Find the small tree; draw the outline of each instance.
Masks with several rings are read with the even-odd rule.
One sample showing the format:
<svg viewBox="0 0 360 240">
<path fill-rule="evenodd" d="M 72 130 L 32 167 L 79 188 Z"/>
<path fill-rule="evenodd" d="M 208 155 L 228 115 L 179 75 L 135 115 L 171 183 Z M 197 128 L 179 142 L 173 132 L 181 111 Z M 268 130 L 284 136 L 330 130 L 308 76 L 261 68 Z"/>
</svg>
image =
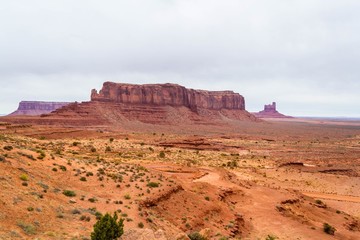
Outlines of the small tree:
<svg viewBox="0 0 360 240">
<path fill-rule="evenodd" d="M 91 234 L 91 240 L 114 240 L 120 237 L 123 233 L 123 229 L 124 225 L 123 223 L 124 219 L 118 219 L 116 212 L 115 212 L 113 216 L 107 213 L 103 216 L 95 223 L 93 231 Z"/>
</svg>

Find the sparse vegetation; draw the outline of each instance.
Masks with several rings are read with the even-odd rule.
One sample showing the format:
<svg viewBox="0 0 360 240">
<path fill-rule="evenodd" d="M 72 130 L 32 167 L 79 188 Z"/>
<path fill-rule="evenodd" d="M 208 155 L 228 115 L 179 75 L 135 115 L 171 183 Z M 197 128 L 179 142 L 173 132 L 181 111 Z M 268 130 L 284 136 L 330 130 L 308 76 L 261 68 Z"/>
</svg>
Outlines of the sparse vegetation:
<svg viewBox="0 0 360 240">
<path fill-rule="evenodd" d="M 274 235 L 271 234 L 267 235 L 268 236 L 264 239 L 267 240 L 274 240 L 279 239 Z"/>
<path fill-rule="evenodd" d="M 72 197 L 76 196 L 76 193 L 74 191 L 70 190 L 64 190 L 63 193 L 65 196 Z"/>
<path fill-rule="evenodd" d="M 123 233 L 124 224 L 123 223 L 124 219 L 118 219 L 117 213 L 115 212 L 113 216 L 107 213 L 96 222 L 94 226 L 93 231 L 91 234 L 91 240 L 114 240 L 119 238 Z"/>
<path fill-rule="evenodd" d="M 28 181 L 29 179 L 28 175 L 24 173 L 20 175 L 20 179 L 23 181 Z"/>
<path fill-rule="evenodd" d="M 165 158 L 165 152 L 161 151 L 159 154 L 160 159 L 161 158 Z"/>
<path fill-rule="evenodd" d="M 36 234 L 36 227 L 34 225 L 26 223 L 22 221 L 20 221 L 16 224 L 25 232 L 25 234 L 29 235 L 33 235 Z"/>
<path fill-rule="evenodd" d="M 328 234 L 330 235 L 334 235 L 336 231 L 336 229 L 334 227 L 327 223 L 324 223 L 323 226 L 323 231 Z"/>
<path fill-rule="evenodd" d="M 147 183 L 147 186 L 151 188 L 155 188 L 159 187 L 159 183 L 155 182 L 151 182 Z"/>
<path fill-rule="evenodd" d="M 192 240 L 208 240 L 198 232 L 193 232 L 189 234 L 188 237 Z"/>
<path fill-rule="evenodd" d="M 9 151 L 13 150 L 13 147 L 8 145 L 9 146 L 4 146 L 3 149 Z"/>
</svg>

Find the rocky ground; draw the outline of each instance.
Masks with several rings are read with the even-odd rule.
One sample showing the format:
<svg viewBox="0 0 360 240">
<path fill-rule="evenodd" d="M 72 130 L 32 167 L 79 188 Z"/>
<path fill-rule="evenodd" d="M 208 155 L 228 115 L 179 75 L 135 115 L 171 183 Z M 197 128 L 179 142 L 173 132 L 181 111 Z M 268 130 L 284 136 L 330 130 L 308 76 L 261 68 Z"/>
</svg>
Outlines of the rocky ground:
<svg viewBox="0 0 360 240">
<path fill-rule="evenodd" d="M 252 122 L 235 125 L 232 130 L 215 127 L 205 127 L 176 129 L 164 126 L 158 128 L 137 124 L 137 128 L 129 123 L 127 130 L 123 128 L 41 126 L 0 123 L 0 239 L 89 239 L 92 227 L 101 214 L 116 212 L 125 220 L 125 233 L 122 239 L 187 239 L 187 234 L 198 232 L 210 239 L 360 239 L 360 126 L 352 123 L 306 122 L 290 121 Z M 324 223 L 336 228 L 335 235 L 330 235 L 324 232 Z"/>
</svg>

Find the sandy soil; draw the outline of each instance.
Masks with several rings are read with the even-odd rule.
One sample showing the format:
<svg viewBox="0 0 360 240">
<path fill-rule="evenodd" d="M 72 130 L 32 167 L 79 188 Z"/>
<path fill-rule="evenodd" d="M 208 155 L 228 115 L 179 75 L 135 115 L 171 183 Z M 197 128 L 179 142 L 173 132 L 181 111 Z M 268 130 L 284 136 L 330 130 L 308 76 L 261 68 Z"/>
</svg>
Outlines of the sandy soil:
<svg viewBox="0 0 360 240">
<path fill-rule="evenodd" d="M 200 126 L 196 128 L 157 126 L 140 125 L 130 124 L 128 129 L 102 126 L 84 127 L 44 126 L 0 123 L 0 239 L 88 239 L 97 217 L 107 212 L 116 212 L 125 219 L 125 230 L 143 227 L 163 231 L 169 240 L 182 233 L 205 232 L 209 239 L 267 239 L 271 236 L 278 239 L 360 239 L 360 125 L 325 121 L 291 121 L 252 122 L 235 123 L 231 129 L 214 126 Z M 323 227 L 324 222 L 336 228 L 335 235 L 325 234 Z M 74 191 L 75 196 L 66 196 L 64 190 Z"/>
</svg>

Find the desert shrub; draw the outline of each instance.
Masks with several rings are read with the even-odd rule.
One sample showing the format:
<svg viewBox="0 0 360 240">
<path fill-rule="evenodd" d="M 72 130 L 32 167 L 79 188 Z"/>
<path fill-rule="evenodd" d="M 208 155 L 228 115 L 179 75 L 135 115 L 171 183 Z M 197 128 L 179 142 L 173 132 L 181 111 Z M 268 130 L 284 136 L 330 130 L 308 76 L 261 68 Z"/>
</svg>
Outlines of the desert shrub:
<svg viewBox="0 0 360 240">
<path fill-rule="evenodd" d="M 38 150 L 37 153 L 41 154 L 36 158 L 41 160 L 44 159 L 46 155 L 44 151 L 40 150 Z"/>
<path fill-rule="evenodd" d="M 87 181 L 86 177 L 82 177 L 81 176 L 80 181 Z"/>
<path fill-rule="evenodd" d="M 72 212 L 72 214 L 81 214 L 81 211 L 77 209 L 73 209 Z"/>
<path fill-rule="evenodd" d="M 34 225 L 25 223 L 21 221 L 16 224 L 28 235 L 32 235 L 36 234 L 36 227 Z"/>
<path fill-rule="evenodd" d="M 114 138 L 110 138 L 109 141 L 112 142 L 114 141 Z"/>
<path fill-rule="evenodd" d="M 159 183 L 155 182 L 150 182 L 146 185 L 151 188 L 155 188 L 159 187 Z"/>
<path fill-rule="evenodd" d="M 67 168 L 65 166 L 61 165 L 58 167 L 63 171 L 67 171 Z"/>
<path fill-rule="evenodd" d="M 24 173 L 20 175 L 20 179 L 23 181 L 28 181 L 28 175 Z"/>
<path fill-rule="evenodd" d="M 11 146 L 4 146 L 3 149 L 9 151 L 10 151 L 14 148 Z"/>
<path fill-rule="evenodd" d="M 0 162 L 4 162 L 5 161 L 5 157 L 1 155 L 0 156 Z"/>
<path fill-rule="evenodd" d="M 194 233 L 191 233 L 187 236 L 192 240 L 206 240 L 206 238 L 199 233 L 197 232 L 192 232 Z"/>
<path fill-rule="evenodd" d="M 264 239 L 267 240 L 275 240 L 278 238 L 276 236 L 272 235 L 268 234 L 270 235 L 266 235 L 268 236 Z"/>
<path fill-rule="evenodd" d="M 95 147 L 91 147 L 91 152 L 96 152 L 96 148 Z"/>
<path fill-rule="evenodd" d="M 109 146 L 107 146 L 105 150 L 105 152 L 111 152 L 111 147 Z"/>
<path fill-rule="evenodd" d="M 123 233 L 124 224 L 123 223 L 124 219 L 118 219 L 117 213 L 115 212 L 113 216 L 107 213 L 103 216 L 95 223 L 93 231 L 91 234 L 91 240 L 114 240 L 119 238 Z"/>
<path fill-rule="evenodd" d="M 65 196 L 72 197 L 76 196 L 76 193 L 74 191 L 68 190 L 64 190 L 63 193 Z"/>
<path fill-rule="evenodd" d="M 72 143 L 73 146 L 77 146 L 81 143 L 76 141 Z"/>
<path fill-rule="evenodd" d="M 327 223 L 324 223 L 323 226 L 323 231 L 328 234 L 330 235 L 334 235 L 336 230 L 334 227 Z"/>
<path fill-rule="evenodd" d="M 144 228 L 144 224 L 141 222 L 139 222 L 138 225 L 139 228 Z"/>
<path fill-rule="evenodd" d="M 208 201 L 210 201 L 210 197 L 206 196 L 205 195 L 205 200 Z"/>
<path fill-rule="evenodd" d="M 132 198 L 131 197 L 129 194 L 125 194 L 124 197 L 124 198 L 128 200 Z"/>
<path fill-rule="evenodd" d="M 161 158 L 165 158 L 165 152 L 161 151 L 159 154 L 160 159 Z"/>
<path fill-rule="evenodd" d="M 227 167 L 234 168 L 238 167 L 238 162 L 235 160 L 231 160 L 233 161 L 228 161 L 227 163 Z"/>
</svg>

